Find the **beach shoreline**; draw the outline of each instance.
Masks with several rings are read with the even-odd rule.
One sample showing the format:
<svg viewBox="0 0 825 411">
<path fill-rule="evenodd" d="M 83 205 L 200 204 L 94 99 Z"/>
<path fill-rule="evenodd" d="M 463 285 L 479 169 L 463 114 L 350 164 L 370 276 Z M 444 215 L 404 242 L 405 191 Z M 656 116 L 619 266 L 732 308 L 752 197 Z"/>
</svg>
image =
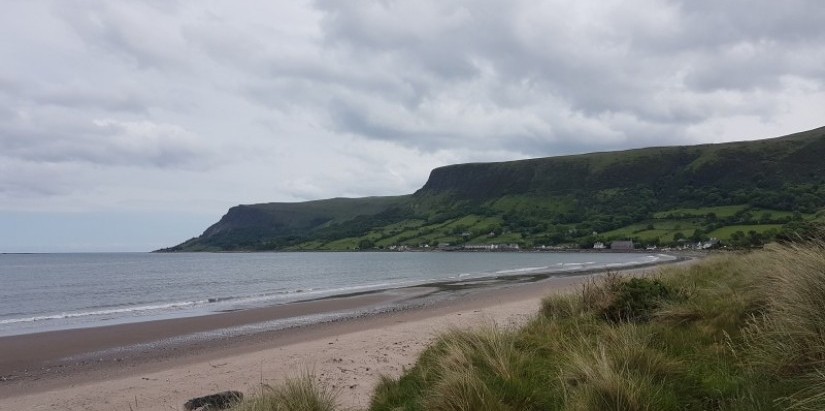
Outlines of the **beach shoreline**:
<svg viewBox="0 0 825 411">
<path fill-rule="evenodd" d="M 0 402 L 15 404 L 21 409 L 111 409 L 114 402 L 135 409 L 178 409 L 187 398 L 228 389 L 241 389 L 249 394 L 263 384 L 312 368 L 321 380 L 341 388 L 348 405 L 363 407 L 379 374 L 398 374 L 404 366 L 409 366 L 435 335 L 453 326 L 469 326 L 489 322 L 515 326 L 536 314 L 543 296 L 577 288 L 584 282 L 608 270 L 565 276 L 511 276 L 509 282 L 493 287 L 446 287 L 420 286 L 194 317 L 6 337 L 0 338 L 0 352 L 7 353 L 0 360 Z M 303 326 L 234 334 L 221 331 L 299 316 L 328 314 L 345 311 L 361 313 L 350 317 L 337 317 Z M 635 267 L 618 271 L 639 276 L 658 271 L 657 267 Z M 345 363 L 362 364 L 360 374 L 345 367 Z M 357 374 L 356 384 L 344 384 L 344 380 Z M 207 338 L 179 338 L 199 334 Z M 655 264 L 675 263 L 684 258 Z M 349 342 L 335 342 L 347 337 Z"/>
</svg>

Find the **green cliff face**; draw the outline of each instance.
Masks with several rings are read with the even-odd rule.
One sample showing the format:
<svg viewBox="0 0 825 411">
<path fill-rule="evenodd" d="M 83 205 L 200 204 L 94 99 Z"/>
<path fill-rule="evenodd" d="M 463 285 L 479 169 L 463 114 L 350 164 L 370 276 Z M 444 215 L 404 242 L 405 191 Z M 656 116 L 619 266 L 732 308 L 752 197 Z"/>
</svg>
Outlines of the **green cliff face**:
<svg viewBox="0 0 825 411">
<path fill-rule="evenodd" d="M 319 250 L 455 244 L 517 243 L 523 246 L 588 244 L 619 239 L 635 239 L 640 243 L 663 245 L 718 237 L 731 243 L 754 244 L 825 222 L 825 127 L 783 137 L 759 141 L 693 146 L 665 147 L 493 163 L 458 164 L 434 169 L 424 187 L 408 196 L 321 200 L 301 203 L 273 203 L 236 206 L 200 236 L 164 251 L 272 250 L 291 249 Z"/>
</svg>

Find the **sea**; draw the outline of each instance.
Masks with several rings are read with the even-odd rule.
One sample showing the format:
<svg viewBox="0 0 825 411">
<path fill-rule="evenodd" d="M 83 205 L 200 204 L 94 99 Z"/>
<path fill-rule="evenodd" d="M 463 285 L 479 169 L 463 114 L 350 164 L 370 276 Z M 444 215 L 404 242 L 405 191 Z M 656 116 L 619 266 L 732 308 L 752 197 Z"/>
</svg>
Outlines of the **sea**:
<svg viewBox="0 0 825 411">
<path fill-rule="evenodd" d="M 274 253 L 89 253 L 67 254 L 0 254 L 0 337 L 56 330 L 95 327 L 170 318 L 187 317 L 345 295 L 431 284 L 465 282 L 543 273 L 552 276 L 580 275 L 587 270 L 616 269 L 676 259 L 670 255 L 634 253 L 496 252 L 278 252 Z"/>
</svg>

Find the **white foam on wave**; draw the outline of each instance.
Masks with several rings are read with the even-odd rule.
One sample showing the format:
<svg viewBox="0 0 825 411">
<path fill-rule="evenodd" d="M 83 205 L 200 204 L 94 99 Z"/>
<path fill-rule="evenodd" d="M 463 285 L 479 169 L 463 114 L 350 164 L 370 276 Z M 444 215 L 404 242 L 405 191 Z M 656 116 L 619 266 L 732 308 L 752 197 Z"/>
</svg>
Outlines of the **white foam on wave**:
<svg viewBox="0 0 825 411">
<path fill-rule="evenodd" d="M 180 309 L 202 304 L 208 303 L 208 300 L 200 301 L 178 302 L 170 303 L 108 309 L 89 311 L 85 311 L 62 313 L 0 320 L 0 325 L 20 323 L 27 323 L 41 321 L 56 320 L 97 316 L 101 316 L 118 314 L 139 313 L 151 311 L 157 311 L 173 309 Z"/>
<path fill-rule="evenodd" d="M 500 270 L 495 272 L 497 274 L 512 274 L 525 273 L 537 271 L 547 270 L 551 267 L 547 266 L 541 266 L 537 267 L 527 267 L 511 269 Z"/>
<path fill-rule="evenodd" d="M 240 306 L 244 307 L 253 306 L 269 303 L 287 303 L 310 300 L 320 298 L 330 297 L 383 290 L 390 290 L 394 289 L 414 286 L 435 281 L 435 279 L 426 279 L 424 280 L 415 280 L 384 282 L 331 288 L 307 288 L 285 293 L 240 297 L 232 301 L 232 306 Z"/>
<path fill-rule="evenodd" d="M 172 312 L 179 312 L 183 310 L 193 310 L 203 307 L 219 306 L 226 307 L 259 305 L 268 302 L 276 303 L 281 302 L 285 303 L 331 296 L 386 289 L 392 289 L 413 286 L 426 281 L 400 281 L 396 282 L 385 282 L 354 286 L 349 286 L 325 289 L 307 288 L 280 291 L 275 293 L 261 294 L 246 296 L 209 297 L 201 300 L 148 304 L 144 305 L 108 308 L 46 314 L 15 318 L 0 319 L 0 326 L 8 326 L 65 320 L 73 320 L 92 319 L 96 317 L 116 316 L 120 317 L 162 315 Z"/>
</svg>

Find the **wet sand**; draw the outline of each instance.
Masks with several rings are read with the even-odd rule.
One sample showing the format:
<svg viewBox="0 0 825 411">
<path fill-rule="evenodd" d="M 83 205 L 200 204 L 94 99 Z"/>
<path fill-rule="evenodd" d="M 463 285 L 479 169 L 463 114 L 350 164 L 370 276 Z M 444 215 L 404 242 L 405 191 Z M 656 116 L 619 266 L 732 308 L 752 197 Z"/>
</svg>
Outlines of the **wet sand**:
<svg viewBox="0 0 825 411">
<path fill-rule="evenodd" d="M 469 327 L 492 323 L 507 326 L 521 325 L 537 312 L 542 298 L 550 294 L 575 290 L 585 281 L 602 272 L 565 277 L 522 276 L 491 288 L 470 282 L 459 286 L 417 287 L 196 317 L 7 337 L 0 337 L 0 409 L 61 409 L 106 410 L 110 409 L 157 410 L 181 409 L 183 402 L 192 397 L 234 388 L 252 395 L 262 387 L 310 369 L 320 381 L 336 386 L 346 407 L 366 408 L 369 395 L 380 375 L 398 376 L 438 334 L 452 327 Z M 320 315 L 344 311 L 368 313 L 355 315 L 348 318 L 283 329 L 256 329 L 255 325 L 297 316 Z M 655 272 L 657 268 L 639 268 L 624 271 L 637 276 Z M 247 327 L 254 332 L 233 331 Z"/>
</svg>

